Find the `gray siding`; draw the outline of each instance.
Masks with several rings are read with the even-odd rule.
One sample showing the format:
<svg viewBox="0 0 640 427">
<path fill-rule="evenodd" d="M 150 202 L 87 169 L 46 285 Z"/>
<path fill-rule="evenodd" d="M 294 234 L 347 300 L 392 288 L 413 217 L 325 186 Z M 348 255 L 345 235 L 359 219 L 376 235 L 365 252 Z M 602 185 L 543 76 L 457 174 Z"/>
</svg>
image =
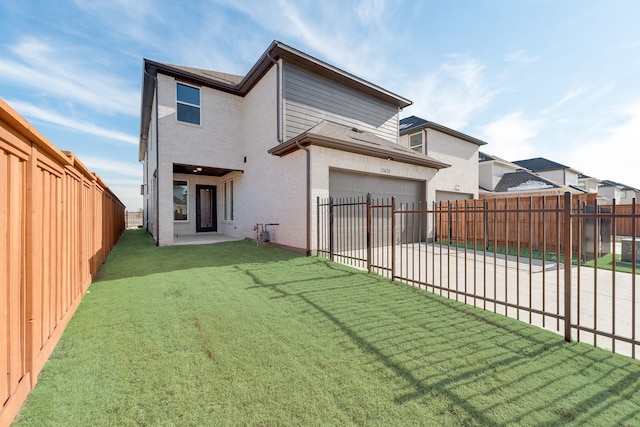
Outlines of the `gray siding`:
<svg viewBox="0 0 640 427">
<path fill-rule="evenodd" d="M 283 99 L 285 140 L 292 138 L 308 130 L 320 122 L 325 120 L 369 131 L 392 142 L 397 142 L 398 136 L 398 108 L 385 102 L 336 82 L 310 72 L 293 64 L 285 62 L 283 68 Z"/>
</svg>

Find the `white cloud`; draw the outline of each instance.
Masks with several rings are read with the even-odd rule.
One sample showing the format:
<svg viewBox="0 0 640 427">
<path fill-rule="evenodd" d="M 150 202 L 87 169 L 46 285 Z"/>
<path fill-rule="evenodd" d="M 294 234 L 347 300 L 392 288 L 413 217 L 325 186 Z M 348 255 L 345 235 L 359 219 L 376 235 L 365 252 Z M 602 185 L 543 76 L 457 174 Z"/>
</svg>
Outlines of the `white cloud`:
<svg viewBox="0 0 640 427">
<path fill-rule="evenodd" d="M 638 143 L 638 135 L 640 135 L 640 99 L 621 112 L 617 112 L 612 116 L 617 120 L 621 116 L 625 118 L 623 122 L 615 126 L 610 127 L 588 137 L 580 139 L 572 148 L 571 158 L 577 168 L 588 175 L 601 179 L 610 179 L 633 187 L 640 188 L 640 176 L 638 172 L 638 165 L 640 157 L 640 147 Z"/>
<path fill-rule="evenodd" d="M 520 160 L 532 157 L 534 151 L 533 140 L 539 132 L 542 125 L 541 121 L 528 119 L 524 118 L 521 112 L 513 112 L 480 128 L 481 135 L 480 138 L 489 144 L 482 149 L 489 153 L 500 157 L 510 161 Z"/>
<path fill-rule="evenodd" d="M 259 1 L 250 1 L 214 0 L 215 2 L 245 15 L 260 28 L 279 37 L 285 37 L 282 41 L 359 76 L 378 83 L 386 76 L 384 60 L 379 57 L 385 46 L 391 49 L 396 47 L 394 38 L 387 33 L 387 25 L 383 25 L 383 16 L 386 2 L 378 0 L 364 0 L 356 7 L 343 7 L 333 2 L 278 0 L 274 3 Z"/>
<path fill-rule="evenodd" d="M 137 211 L 143 207 L 143 198 L 140 194 L 140 189 L 141 181 L 136 183 L 122 185 L 116 184 L 112 184 L 106 179 L 105 182 L 109 188 L 125 206 L 127 211 Z"/>
<path fill-rule="evenodd" d="M 26 88 L 30 88 L 37 91 L 41 94 L 63 100 L 74 102 L 100 112 L 111 114 L 122 114 L 132 116 L 139 114 L 139 91 L 133 87 L 132 83 L 121 80 L 94 68 L 88 53 L 70 52 L 39 39 L 27 38 L 11 48 L 16 59 L 0 58 L 0 74 L 5 82 L 12 82 Z"/>
<path fill-rule="evenodd" d="M 536 62 L 539 57 L 528 54 L 526 50 L 519 50 L 506 55 L 504 59 L 506 63 L 509 62 L 526 65 Z"/>
<path fill-rule="evenodd" d="M 131 162 L 124 162 L 113 160 L 87 155 L 77 155 L 81 162 L 91 170 L 99 173 L 100 174 L 105 173 L 116 174 L 116 176 L 130 176 L 142 178 L 143 170 L 142 172 L 142 167 L 139 163 Z"/>
<path fill-rule="evenodd" d="M 411 81 L 410 86 L 405 88 L 403 92 L 410 93 L 415 104 L 411 113 L 456 129 L 462 128 L 468 124 L 472 115 L 488 106 L 501 89 L 491 89 L 485 82 L 484 76 L 485 66 L 473 59 L 463 56 L 449 55 L 449 61 L 441 65 L 437 71 L 428 73 L 417 79 Z"/>
<path fill-rule="evenodd" d="M 573 89 L 566 95 L 561 99 L 552 105 L 546 108 L 541 111 L 542 114 L 546 114 L 551 111 L 572 100 L 579 97 L 590 88 L 582 87 L 584 88 Z"/>
<path fill-rule="evenodd" d="M 25 117 L 43 121 L 65 127 L 77 131 L 89 134 L 132 144 L 138 144 L 138 139 L 134 136 L 117 131 L 106 129 L 90 123 L 77 121 L 61 115 L 55 112 L 49 111 L 25 102 L 14 100 L 7 100 L 6 102 L 19 113 Z"/>
<path fill-rule="evenodd" d="M 385 0 L 362 0 L 356 9 L 357 14 L 362 24 L 367 24 L 373 22 L 379 24 L 383 22 L 385 11 Z"/>
</svg>

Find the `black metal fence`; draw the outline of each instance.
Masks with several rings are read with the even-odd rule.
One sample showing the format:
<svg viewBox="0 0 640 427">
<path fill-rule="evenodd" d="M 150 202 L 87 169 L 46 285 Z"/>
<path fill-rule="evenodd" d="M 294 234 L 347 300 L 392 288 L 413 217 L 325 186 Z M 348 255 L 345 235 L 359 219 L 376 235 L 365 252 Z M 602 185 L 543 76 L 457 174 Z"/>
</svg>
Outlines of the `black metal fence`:
<svg viewBox="0 0 640 427">
<path fill-rule="evenodd" d="M 370 196 L 354 199 L 317 199 L 317 255 L 423 288 L 446 297 L 522 320 L 563 334 L 566 340 L 585 341 L 635 358 L 640 322 L 636 314 L 640 305 L 636 291 L 640 240 L 636 240 L 639 215 L 635 199 L 630 207 L 601 209 L 594 197 L 591 205 L 568 193 L 561 197 L 542 198 L 541 204 L 531 198 L 434 203 L 430 208 L 422 203 L 396 205 L 395 198 L 373 200 Z M 630 236 L 622 238 L 616 233 L 621 223 Z M 637 257 L 628 262 L 629 254 Z"/>
<path fill-rule="evenodd" d="M 137 211 L 125 211 L 125 219 L 126 229 L 133 229 L 138 228 L 143 226 L 143 210 L 141 209 Z"/>
</svg>

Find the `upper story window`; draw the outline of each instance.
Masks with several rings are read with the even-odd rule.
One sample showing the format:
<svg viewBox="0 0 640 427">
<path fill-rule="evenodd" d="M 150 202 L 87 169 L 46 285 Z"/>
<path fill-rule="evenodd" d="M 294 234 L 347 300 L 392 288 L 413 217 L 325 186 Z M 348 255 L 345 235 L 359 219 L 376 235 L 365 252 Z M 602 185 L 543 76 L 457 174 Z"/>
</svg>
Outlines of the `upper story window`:
<svg viewBox="0 0 640 427">
<path fill-rule="evenodd" d="M 178 82 L 176 86 L 177 121 L 198 125 L 201 123 L 200 112 L 200 89 L 195 87 L 186 85 Z"/>
<path fill-rule="evenodd" d="M 412 150 L 417 151 L 415 152 L 423 153 L 423 143 L 422 132 L 419 133 L 410 135 L 409 146 Z"/>
</svg>

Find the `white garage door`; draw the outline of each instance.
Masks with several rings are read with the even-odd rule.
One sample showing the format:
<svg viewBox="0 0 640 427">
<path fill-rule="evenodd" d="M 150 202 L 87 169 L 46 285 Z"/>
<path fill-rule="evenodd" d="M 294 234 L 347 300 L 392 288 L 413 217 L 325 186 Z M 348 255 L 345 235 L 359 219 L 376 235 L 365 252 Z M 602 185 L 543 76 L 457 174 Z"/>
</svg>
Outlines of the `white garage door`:
<svg viewBox="0 0 640 427">
<path fill-rule="evenodd" d="M 424 182 L 391 177 L 375 175 L 368 175 L 354 172 L 338 170 L 330 170 L 329 175 L 329 192 L 331 197 L 338 198 L 346 198 L 365 197 L 367 193 L 371 193 L 373 199 L 380 198 L 389 198 L 395 195 L 397 206 L 401 203 L 409 203 L 423 201 L 425 200 L 425 186 Z"/>
</svg>

